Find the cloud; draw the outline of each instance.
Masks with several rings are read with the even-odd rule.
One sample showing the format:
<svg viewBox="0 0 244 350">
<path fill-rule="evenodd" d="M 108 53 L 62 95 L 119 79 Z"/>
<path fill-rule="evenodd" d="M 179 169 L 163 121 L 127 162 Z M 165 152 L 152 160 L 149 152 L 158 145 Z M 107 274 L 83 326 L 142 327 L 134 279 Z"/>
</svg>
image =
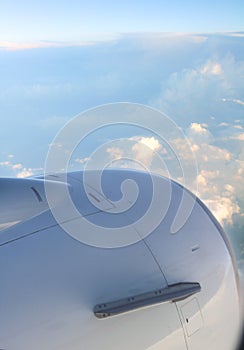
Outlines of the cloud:
<svg viewBox="0 0 244 350">
<path fill-rule="evenodd" d="M 15 51 L 23 50 L 40 49 L 50 48 L 71 47 L 86 47 L 95 45 L 99 43 L 100 42 L 113 41 L 118 39 L 120 35 L 116 34 L 105 34 L 101 35 L 93 35 L 87 36 L 84 40 L 78 41 L 66 41 L 68 42 L 60 41 L 48 41 L 26 42 L 4 41 L 0 41 L 0 50 Z"/>
<path fill-rule="evenodd" d="M 209 209 L 211 210 L 213 214 L 218 220 L 222 225 L 227 225 L 225 224 L 232 225 L 233 223 L 233 215 L 235 214 L 239 214 L 240 212 L 240 207 L 232 197 L 224 197 L 219 195 L 215 195 L 210 199 L 206 199 L 205 202 Z"/>
<path fill-rule="evenodd" d="M 20 50 L 41 49 L 47 48 L 74 47 L 86 47 L 96 45 L 102 42 L 110 42 L 117 41 L 121 36 L 121 34 L 115 33 L 101 33 L 97 34 L 96 33 L 92 34 L 88 34 L 84 35 L 79 41 L 51 41 L 47 40 L 31 42 L 27 42 L 5 41 L 0 41 L 0 50 L 16 51 Z"/>
<path fill-rule="evenodd" d="M 236 190 L 234 182 L 230 183 L 226 183 L 226 178 L 223 174 L 221 170 L 216 170 L 216 168 L 212 167 L 212 170 L 207 170 L 201 169 L 196 179 L 197 184 L 198 188 L 198 195 L 204 202 L 222 225 L 229 225 L 233 224 L 233 218 L 234 214 L 239 214 L 241 210 L 238 203 Z M 204 168 L 203 164 L 199 165 Z M 231 178 L 230 181 L 234 181 Z"/>
<path fill-rule="evenodd" d="M 238 104 L 242 106 L 244 106 L 244 101 L 243 101 L 239 99 L 224 98 L 220 99 L 224 102 L 232 102 Z"/>
<path fill-rule="evenodd" d="M 197 188 L 197 194 L 215 215 L 222 225 L 232 225 L 236 214 L 240 215 L 242 211 L 240 203 L 244 200 L 244 190 L 242 185 L 243 181 L 244 167 L 243 155 L 244 153 L 244 147 L 238 142 L 239 152 L 238 157 L 233 143 L 228 144 L 228 138 L 225 142 L 225 147 L 216 144 L 216 140 L 207 126 L 199 123 L 191 123 L 186 132 L 187 138 L 193 152 L 194 152 L 198 167 L 198 173 L 195 179 L 193 179 L 192 185 L 189 189 L 193 191 Z M 180 159 L 188 160 L 189 169 L 193 168 L 192 158 L 187 154 L 184 143 L 180 140 L 174 140 L 175 148 Z M 244 139 L 244 135 L 240 134 L 236 139 L 240 140 Z M 181 182 L 182 178 L 176 179 Z"/>
<path fill-rule="evenodd" d="M 83 165 L 89 161 L 90 159 L 90 157 L 85 157 L 83 158 L 76 158 L 74 161 L 79 164 L 82 165 Z"/>
<path fill-rule="evenodd" d="M 208 167 L 212 163 L 214 162 L 216 166 L 218 161 L 223 162 L 231 160 L 232 155 L 231 154 L 229 150 L 220 147 L 204 143 L 206 144 L 200 144 L 198 149 L 195 152 L 197 159 L 198 162 L 209 162 Z"/>
<path fill-rule="evenodd" d="M 244 33 L 242 32 L 229 32 L 231 33 L 225 32 L 223 35 L 231 37 L 237 37 L 241 38 L 244 37 Z"/>
<path fill-rule="evenodd" d="M 123 158 L 124 154 L 123 150 L 121 148 L 117 147 L 108 147 L 107 150 L 106 150 L 109 155 L 109 157 L 113 160 L 121 160 L 119 159 Z"/>
<path fill-rule="evenodd" d="M 204 75 L 206 74 L 215 75 L 219 75 L 223 74 L 223 70 L 221 64 L 217 62 L 212 61 L 208 61 L 200 70 L 200 73 Z"/>
<path fill-rule="evenodd" d="M 197 134 L 206 134 L 208 133 L 207 126 L 206 124 L 192 123 L 191 122 L 190 129 L 190 130 Z"/>
<path fill-rule="evenodd" d="M 153 35 L 124 35 L 116 45 L 108 45 L 99 51 L 95 48 L 84 50 L 64 50 L 65 54 L 60 56 L 60 60 L 53 59 L 53 51 L 49 50 L 50 55 L 44 63 L 42 57 L 38 63 L 38 71 L 30 65 L 31 59 L 27 60 L 25 71 L 18 62 L 18 71 L 23 72 L 18 80 L 13 79 L 13 84 L 9 82 L 7 74 L 2 80 L 4 85 L 2 102 L 21 100 L 20 109 L 25 115 L 25 108 L 34 107 L 25 127 L 29 128 L 35 114 L 38 125 L 38 133 L 44 129 L 43 136 L 50 138 L 50 130 L 67 120 L 56 117 L 50 118 L 46 110 L 56 108 L 54 113 L 61 116 L 79 112 L 87 102 L 91 105 L 118 100 L 131 100 L 157 107 L 170 116 L 185 130 L 190 148 L 180 139 L 170 139 L 179 158 L 186 161 L 189 169 L 186 176 L 198 183 L 200 197 L 213 210 L 222 223 L 230 223 L 233 219 L 244 201 L 243 186 L 244 165 L 243 134 L 241 129 L 243 120 L 244 87 L 243 82 L 244 66 L 239 45 L 241 39 L 231 41 L 229 37 L 225 42 L 223 37 L 183 34 L 177 33 L 173 35 L 157 33 Z M 107 147 L 107 162 L 117 160 L 112 165 L 127 167 L 140 167 L 139 162 L 145 164 L 157 173 L 167 173 L 156 161 L 156 154 L 160 154 L 174 179 L 181 181 L 181 177 L 172 154 L 157 138 L 143 135 L 131 139 L 127 145 Z M 75 43 L 40 42 L 36 43 L 4 43 L 3 49 L 14 50 L 83 45 L 83 41 Z M 0 164 L 2 172 L 6 168 L 12 176 L 25 176 L 38 171 L 33 168 L 29 168 L 24 161 L 19 162 L 7 157 Z M 195 153 L 198 162 L 199 172 L 195 178 L 190 171 L 194 165 L 191 150 Z M 86 158 L 77 157 L 74 161 L 79 168 L 85 164 Z M 67 62 L 67 57 L 71 58 L 68 69 L 63 72 L 63 67 Z M 29 76 L 29 68 L 36 72 L 34 76 Z M 90 45 L 97 41 L 92 39 L 84 43 Z M 113 58 L 108 67 L 108 59 L 112 54 Z M 239 32 L 227 35 L 242 36 Z M 41 117 L 35 113 L 40 110 Z M 26 57 L 32 56 L 30 51 Z M 233 119 L 238 125 L 234 126 Z"/>
<path fill-rule="evenodd" d="M 67 43 L 59 42 L 61 43 L 55 42 L 41 42 L 25 43 L 5 41 L 0 41 L 0 49 L 10 51 L 28 50 L 32 49 L 49 48 L 73 46 L 84 46 L 85 44 L 83 43 Z M 86 43 L 87 47 L 88 45 L 88 43 Z"/>
<path fill-rule="evenodd" d="M 23 167 L 23 165 L 19 163 L 15 164 L 13 164 L 12 167 L 13 171 L 14 170 L 22 169 Z"/>
<path fill-rule="evenodd" d="M 187 183 L 189 189 L 194 192 L 197 187 L 197 194 L 210 209 L 222 225 L 231 225 L 236 214 L 241 214 L 241 209 L 239 203 L 239 199 L 244 199 L 244 195 L 243 190 L 240 184 L 244 171 L 244 163 L 235 157 L 228 149 L 214 144 L 214 139 L 209 129 L 207 124 L 195 123 L 190 124 L 186 132 L 188 139 L 188 145 L 184 138 L 171 140 L 179 162 L 186 161 L 188 166 L 187 173 L 183 175 L 192 180 Z M 156 137 L 137 136 L 129 138 L 132 143 L 127 142 L 123 146 L 107 147 L 107 153 L 109 158 L 114 161 L 113 166 L 132 168 L 143 169 L 143 166 L 151 170 L 162 175 L 170 176 L 175 180 L 185 185 L 185 178 L 179 172 L 172 156 L 164 147 Z M 192 170 L 195 165 L 191 150 L 194 152 L 198 167 L 198 171 L 197 175 L 191 174 Z M 158 153 L 162 159 L 167 168 L 163 168 L 161 163 L 156 163 Z"/>
<path fill-rule="evenodd" d="M 194 153 L 198 166 L 198 175 L 192 179 L 192 186 L 188 189 L 193 190 L 198 186 L 198 195 L 210 209 L 222 224 L 226 227 L 233 224 L 233 220 L 237 220 L 243 213 L 242 203 L 244 203 L 243 177 L 244 171 L 244 133 L 236 133 L 243 130 L 242 120 L 243 114 L 242 107 L 244 103 L 243 86 L 244 62 L 236 59 L 233 55 L 227 54 L 223 56 L 215 56 L 206 59 L 192 67 L 184 68 L 171 74 L 167 81 L 162 82 L 161 93 L 150 101 L 152 105 L 165 112 L 183 126 L 191 149 Z M 180 138 L 172 141 L 180 159 L 186 159 L 189 169 L 194 168 L 193 160 L 184 142 Z M 184 178 L 177 176 L 176 180 L 181 182 Z M 191 177 L 190 172 L 186 176 Z M 233 120 L 238 124 L 234 125 Z M 190 125 L 188 120 L 192 121 Z"/>
<path fill-rule="evenodd" d="M 234 157 L 231 151 L 219 145 L 214 144 L 214 139 L 207 124 L 203 123 L 192 122 L 186 130 L 187 140 L 178 138 L 171 140 L 171 144 L 174 148 L 178 162 L 186 161 L 188 166 L 187 173 L 182 174 L 177 167 L 179 164 L 175 161 L 174 156 L 158 138 L 154 136 L 134 136 L 129 138 L 125 141 L 105 148 L 106 153 L 104 164 L 114 167 L 127 168 L 132 168 L 142 170 L 147 169 L 151 171 L 165 176 L 169 176 L 186 186 L 184 176 L 191 180 L 187 182 L 187 187 L 194 192 L 197 187 L 197 194 L 209 208 L 220 222 L 223 226 L 233 224 L 233 218 L 236 214 L 243 215 L 238 200 L 244 200 L 244 193 L 242 185 L 244 170 L 244 161 L 241 160 L 242 155 L 240 152 L 240 158 Z M 24 166 L 22 163 L 14 162 L 8 159 L 0 162 L 0 167 L 7 167 L 13 171 L 14 176 L 19 177 L 29 177 L 41 171 L 36 169 Z M 89 156 L 81 158 L 77 157 L 72 161 L 82 167 L 91 160 Z M 192 174 L 192 170 L 195 165 L 192 153 L 193 150 L 198 166 L 198 174 Z M 160 155 L 161 163 L 157 160 Z M 243 137 L 241 135 L 237 141 Z"/>
<path fill-rule="evenodd" d="M 137 147 L 140 143 L 147 146 L 149 148 L 153 151 L 157 151 L 161 149 L 162 147 L 162 146 L 158 140 L 157 138 L 153 137 L 141 137 L 137 138 L 135 137 L 130 139 L 137 140 L 138 140 L 138 143 L 133 147 Z"/>
<path fill-rule="evenodd" d="M 115 161 L 117 166 L 122 167 L 133 167 L 141 169 L 145 168 L 150 169 L 151 166 L 157 155 L 157 152 L 164 152 L 162 145 L 156 137 L 135 136 L 130 138 L 126 141 L 116 146 L 108 147 L 106 151 L 109 157 L 110 161 L 112 161 L 112 166 L 115 166 Z"/>
<path fill-rule="evenodd" d="M 23 178 L 28 177 L 34 175 L 33 169 L 30 168 L 26 169 L 28 168 L 24 168 L 19 172 L 17 173 L 16 177 L 19 178 Z"/>
<path fill-rule="evenodd" d="M 168 33 L 158 32 L 153 33 L 131 33 L 121 36 L 131 40 L 135 40 L 136 43 L 140 45 L 140 47 L 149 50 L 164 50 L 164 47 L 167 46 L 167 48 L 172 48 L 178 45 L 184 45 L 191 44 L 195 45 L 204 44 L 208 39 L 208 37 L 204 35 L 200 35 L 188 33 L 176 32 Z"/>
<path fill-rule="evenodd" d="M 0 161 L 0 166 L 1 166 L 4 167 L 2 166 L 6 167 L 11 166 L 11 162 L 9 161 L 2 161 L 1 163 Z"/>
<path fill-rule="evenodd" d="M 229 125 L 229 124 L 225 122 L 222 122 L 218 124 L 218 126 L 223 127 L 228 127 Z"/>
<path fill-rule="evenodd" d="M 172 73 L 166 81 L 162 82 L 162 89 L 159 95 L 150 100 L 150 103 L 174 118 L 184 121 L 193 120 L 197 118 L 199 120 L 207 120 L 211 114 L 218 118 L 226 115 L 227 101 L 231 102 L 238 106 L 243 106 L 243 94 L 244 88 L 243 83 L 244 65 L 244 61 L 236 60 L 232 55 L 228 54 L 221 58 L 215 57 L 208 59 L 204 62 L 193 67 L 183 69 Z M 232 116 L 227 117 L 231 120 Z"/>
<path fill-rule="evenodd" d="M 233 139 L 241 141 L 244 141 L 244 133 L 240 133 L 240 134 L 232 136 L 230 137 Z"/>
<path fill-rule="evenodd" d="M 212 141 L 213 137 L 209 130 L 208 129 L 208 125 L 205 123 L 199 123 L 195 122 L 190 124 L 190 128 L 189 126 L 186 131 L 186 135 L 192 145 L 195 144 L 195 145 L 200 143 L 203 144 L 209 143 Z"/>
<path fill-rule="evenodd" d="M 28 168 L 23 165 L 24 164 L 18 163 L 14 163 L 11 161 L 4 161 L 0 162 L 0 169 L 2 174 L 2 170 L 3 170 L 7 168 L 8 169 L 7 176 L 14 176 L 18 178 L 21 178 L 31 176 L 35 174 L 40 174 L 38 173 L 43 172 L 43 168 Z M 8 158 L 13 159 L 14 157 L 14 155 L 9 155 Z M 10 174 L 9 172 L 10 170 Z"/>
<path fill-rule="evenodd" d="M 134 138 L 134 140 L 138 140 L 132 147 L 132 152 L 134 157 L 136 161 L 144 165 L 145 167 L 150 168 L 154 158 L 155 158 L 156 154 L 155 152 L 158 152 L 162 147 L 162 146 L 158 140 L 154 137 L 143 137 L 139 138 Z"/>
</svg>

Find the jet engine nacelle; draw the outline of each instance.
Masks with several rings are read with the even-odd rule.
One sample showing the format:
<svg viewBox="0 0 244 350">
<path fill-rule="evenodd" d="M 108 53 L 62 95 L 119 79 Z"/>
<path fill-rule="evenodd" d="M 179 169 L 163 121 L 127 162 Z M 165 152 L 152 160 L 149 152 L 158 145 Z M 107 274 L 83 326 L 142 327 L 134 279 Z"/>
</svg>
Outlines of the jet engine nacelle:
<svg viewBox="0 0 244 350">
<path fill-rule="evenodd" d="M 55 350 L 107 349 L 156 350 L 163 349 L 182 350 L 213 349 L 232 350 L 237 346 L 240 318 L 238 275 L 234 256 L 226 235 L 214 217 L 200 200 L 180 185 L 164 177 L 136 171 L 110 169 L 101 173 L 94 171 L 69 173 L 67 177 L 61 174 L 51 176 L 18 180 L 18 184 L 9 188 L 7 179 L 0 179 L 1 190 L 5 193 L 0 198 L 0 208 L 4 214 L 0 223 L 19 222 L 0 232 L 0 271 L 1 281 L 0 304 L 0 348 L 7 350 Z M 32 200 L 41 210 L 33 210 Z M 5 207 L 3 198 L 9 198 Z M 27 190 L 28 196 L 21 200 Z M 49 184 L 44 190 L 46 180 Z"/>
</svg>

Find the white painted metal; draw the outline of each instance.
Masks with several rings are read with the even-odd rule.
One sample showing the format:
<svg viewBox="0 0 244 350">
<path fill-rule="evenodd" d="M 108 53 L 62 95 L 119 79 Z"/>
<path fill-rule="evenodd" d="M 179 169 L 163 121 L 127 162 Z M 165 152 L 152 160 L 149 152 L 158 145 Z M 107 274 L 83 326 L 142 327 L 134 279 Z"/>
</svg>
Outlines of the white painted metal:
<svg viewBox="0 0 244 350">
<path fill-rule="evenodd" d="M 29 191 L 38 181 L 40 193 L 46 203 L 42 179 L 13 180 L 9 189 L 7 180 L 0 179 L 0 188 L 4 187 L 5 195 L 3 204 L 0 196 L 0 208 L 9 208 L 9 217 L 2 217 L 1 223 L 5 228 L 10 216 L 14 223 L 14 214 L 26 207 L 25 216 L 18 218 L 19 223 L 0 232 L 0 348 L 6 350 L 91 350 L 102 349 L 151 350 L 234 349 L 238 336 L 239 314 L 239 302 L 236 277 L 235 264 L 224 235 L 215 221 L 200 201 L 196 201 L 191 215 L 179 232 L 172 234 L 170 228 L 176 213 L 183 190 L 180 186 L 172 182 L 172 196 L 169 209 L 160 225 L 147 237 L 131 245 L 113 249 L 93 247 L 73 239 L 58 225 L 49 210 L 32 211 L 30 203 L 39 204 L 35 193 Z M 118 200 L 121 195 L 119 184 L 126 178 L 134 179 L 139 185 L 140 194 L 136 203 L 126 212 L 120 214 L 106 213 L 94 207 L 93 203 L 86 197 L 82 188 L 82 173 L 73 173 L 67 176 L 74 202 L 84 217 L 88 215 L 93 222 L 113 227 L 117 225 L 131 225 L 138 236 L 144 236 L 143 228 L 135 222 L 147 209 L 152 189 L 148 180 L 149 175 L 132 171 L 108 170 L 105 175 L 103 184 L 104 194 L 98 193 L 99 199 L 106 210 L 110 208 L 111 202 Z M 199 282 L 202 288 L 201 292 L 187 299 L 174 303 L 168 302 L 101 320 L 97 319 L 93 312 L 94 306 L 109 300 L 118 300 L 134 295 L 165 287 L 169 284 L 180 282 Z M 70 220 L 77 230 L 82 230 L 84 218 L 69 217 L 68 210 L 63 220 Z M 157 177 L 163 191 L 156 196 L 164 196 L 164 188 L 168 188 L 169 180 Z M 62 186 L 63 175 L 47 179 L 54 182 L 54 190 L 58 189 L 57 183 Z M 23 199 L 12 213 L 13 198 Z M 97 195 L 97 190 L 91 180 L 90 186 L 92 195 Z M 62 197 L 56 204 L 62 205 Z"/>
</svg>

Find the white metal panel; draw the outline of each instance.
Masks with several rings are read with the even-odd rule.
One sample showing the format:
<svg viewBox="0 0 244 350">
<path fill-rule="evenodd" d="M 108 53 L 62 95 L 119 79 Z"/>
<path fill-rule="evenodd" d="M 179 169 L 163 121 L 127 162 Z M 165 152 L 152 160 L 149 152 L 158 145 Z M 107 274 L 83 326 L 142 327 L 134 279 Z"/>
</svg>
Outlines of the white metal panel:
<svg viewBox="0 0 244 350">
<path fill-rule="evenodd" d="M 194 298 L 186 302 L 185 302 L 183 306 L 180 307 L 182 318 L 183 318 L 187 334 L 188 337 L 192 336 L 192 335 L 203 327 L 204 323 L 203 324 L 203 319 L 200 308 L 198 302 L 196 298 Z"/>
<path fill-rule="evenodd" d="M 115 348 L 119 350 L 141 350 L 163 341 L 165 337 L 173 349 L 185 349 L 185 342 L 182 327 L 174 304 L 169 303 L 105 320 L 97 320 L 93 313 L 93 307 L 98 303 L 127 296 L 146 291 L 152 288 L 158 288 L 166 285 L 163 275 L 143 241 L 125 248 L 111 249 L 94 248 L 80 243 L 70 237 L 57 226 L 54 226 L 0 247 L 0 264 L 1 282 L 0 305 L 1 314 L 0 323 L 0 347 L 4 349 L 19 350 L 50 350 L 111 349 Z"/>
</svg>

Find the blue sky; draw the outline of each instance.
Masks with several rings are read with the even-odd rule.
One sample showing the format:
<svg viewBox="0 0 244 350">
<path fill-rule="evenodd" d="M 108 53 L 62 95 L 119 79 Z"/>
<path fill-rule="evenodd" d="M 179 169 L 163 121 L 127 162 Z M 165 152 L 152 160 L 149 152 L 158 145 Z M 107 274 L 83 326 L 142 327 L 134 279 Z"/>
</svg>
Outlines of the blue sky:
<svg viewBox="0 0 244 350">
<path fill-rule="evenodd" d="M 21 1 L 1 1 L 0 9 L 0 176 L 26 176 L 43 172 L 47 152 L 50 144 L 58 131 L 78 113 L 101 104 L 123 101 L 144 104 L 160 110 L 172 118 L 187 136 L 198 161 L 199 172 L 193 183 L 198 181 L 199 195 L 214 213 L 232 237 L 243 237 L 244 221 L 244 192 L 243 188 L 244 164 L 244 40 L 243 21 L 244 1 L 139 1 L 118 3 L 110 1 Z M 95 147 L 114 136 L 126 136 L 136 143 L 135 147 L 123 149 L 111 147 L 107 149 L 107 160 L 114 156 L 141 159 L 138 143 L 142 142 L 165 155 L 165 148 L 156 137 L 139 131 L 134 134 L 132 130 L 105 130 L 103 134 L 92 136 L 77 148 L 70 164 L 72 169 L 80 169 Z M 191 164 L 180 140 L 174 140 L 177 151 L 189 165 L 189 177 L 191 172 Z M 153 160 L 147 155 L 144 160 L 153 168 Z M 176 171 L 173 177 L 178 181 L 182 181 Z M 173 166 L 168 156 L 168 166 Z M 244 256 L 244 243 L 242 247 Z"/>
<path fill-rule="evenodd" d="M 243 22 L 244 4 L 242 0 L 225 1 L 215 0 L 198 1 L 190 0 L 186 1 L 176 0 L 169 1 L 159 0 L 114 1 L 110 0 L 101 1 L 97 0 L 85 1 L 75 0 L 67 1 L 61 0 L 45 1 L 34 1 L 28 0 L 22 1 L 11 0 L 0 2 L 0 41 L 30 42 L 43 40 L 58 41 L 72 41 L 89 40 L 100 36 L 106 33 L 151 32 L 210 32 L 239 31 L 244 30 Z"/>
</svg>

